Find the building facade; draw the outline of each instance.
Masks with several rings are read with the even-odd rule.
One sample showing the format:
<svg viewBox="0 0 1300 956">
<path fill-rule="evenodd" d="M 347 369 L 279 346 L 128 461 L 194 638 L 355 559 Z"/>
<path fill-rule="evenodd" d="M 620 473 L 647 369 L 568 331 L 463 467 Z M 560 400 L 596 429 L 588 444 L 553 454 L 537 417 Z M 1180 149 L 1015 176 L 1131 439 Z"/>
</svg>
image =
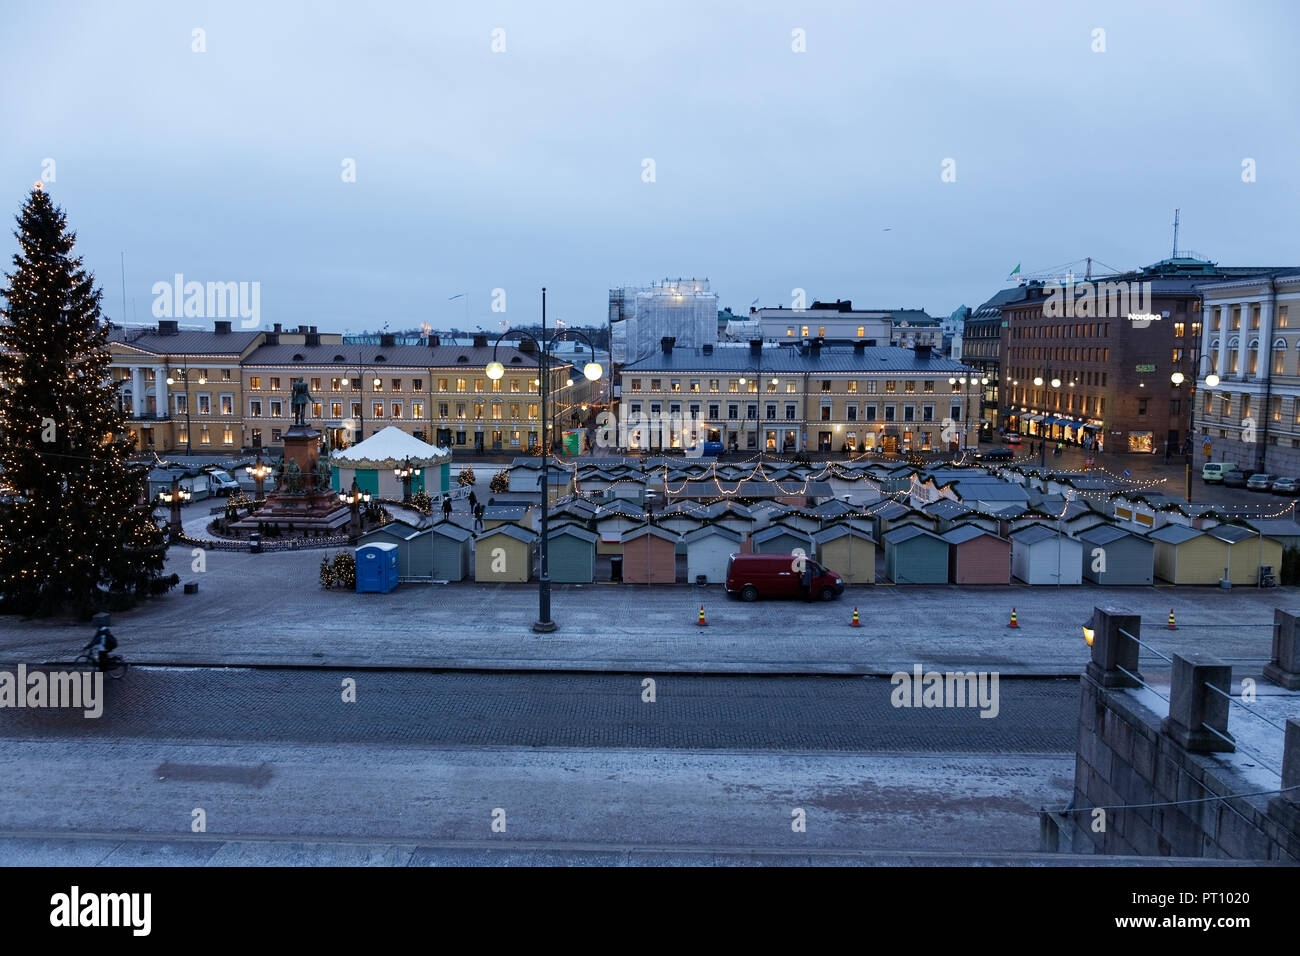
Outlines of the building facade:
<svg viewBox="0 0 1300 956">
<path fill-rule="evenodd" d="M 1194 404 L 1193 462 L 1198 469 L 1205 461 L 1234 461 L 1242 470 L 1292 475 L 1300 474 L 1300 269 L 1275 269 L 1252 277 L 1200 285 L 1205 332 L 1196 377 L 1197 399 Z"/>
<path fill-rule="evenodd" d="M 164 453 L 247 452 L 257 447 L 276 448 L 293 419 L 291 398 L 294 381 L 306 381 L 311 397 L 306 421 L 324 433 L 328 448 L 347 447 L 392 424 L 423 441 L 453 449 L 523 453 L 540 442 L 542 424 L 538 356 L 531 344 L 491 346 L 485 336 L 476 336 L 470 345 L 443 345 L 437 335 L 415 344 L 384 335 L 366 344 L 302 325 L 295 331 L 233 332 L 229 322 L 217 321 L 213 331 L 181 330 L 175 321 L 162 320 L 157 329 L 113 329 L 110 334 L 111 372 L 138 451 Z M 548 423 L 553 441 L 569 422 L 580 396 L 590 396 L 590 386 L 567 358 L 558 357 L 550 364 Z M 485 366 L 495 359 L 507 368 L 504 377 L 489 380 Z"/>
<path fill-rule="evenodd" d="M 692 423 L 704 432 L 703 440 L 721 442 L 728 449 L 775 453 L 880 451 L 897 452 L 949 449 L 974 444 L 975 432 L 969 425 L 972 393 L 957 382 L 974 375 L 975 370 L 947 359 L 924 345 L 909 349 L 865 344 L 827 345 L 817 340 L 790 346 L 764 344 L 760 339 L 742 346 L 708 346 L 698 349 L 680 348 L 667 336 L 657 353 L 620 370 L 622 422 L 649 422 L 645 429 L 625 429 L 618 444 L 628 450 L 684 447 L 692 442 L 684 423 Z"/>
</svg>

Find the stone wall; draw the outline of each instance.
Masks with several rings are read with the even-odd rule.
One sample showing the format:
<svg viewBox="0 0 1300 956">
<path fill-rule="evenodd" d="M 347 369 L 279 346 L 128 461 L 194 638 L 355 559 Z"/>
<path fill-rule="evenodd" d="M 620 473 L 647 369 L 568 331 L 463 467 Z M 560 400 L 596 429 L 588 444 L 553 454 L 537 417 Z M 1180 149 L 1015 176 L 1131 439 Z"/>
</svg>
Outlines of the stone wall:
<svg viewBox="0 0 1300 956">
<path fill-rule="evenodd" d="M 1167 717 L 1148 707 L 1165 705 L 1152 691 L 1142 691 L 1138 669 L 1138 617 L 1099 607 L 1094 613 L 1092 659 L 1081 679 L 1081 702 L 1072 811 L 1057 819 L 1075 852 L 1132 855 L 1248 859 L 1300 862 L 1300 788 L 1273 795 L 1241 796 L 1266 789 L 1217 754 L 1235 749 L 1228 727 L 1229 703 L 1206 684 L 1229 690 L 1232 676 L 1229 666 L 1205 655 L 1175 655 Z M 1300 786 L 1300 720 L 1287 721 L 1282 770 L 1282 789 Z M 1274 673 L 1290 675 L 1300 660 L 1293 646 L 1274 640 Z M 1295 634 L 1298 613 L 1277 610 L 1278 634 Z M 1044 842 L 1055 843 L 1050 819 L 1044 818 Z M 1093 808 L 1104 808 L 1104 817 L 1098 817 Z"/>
</svg>

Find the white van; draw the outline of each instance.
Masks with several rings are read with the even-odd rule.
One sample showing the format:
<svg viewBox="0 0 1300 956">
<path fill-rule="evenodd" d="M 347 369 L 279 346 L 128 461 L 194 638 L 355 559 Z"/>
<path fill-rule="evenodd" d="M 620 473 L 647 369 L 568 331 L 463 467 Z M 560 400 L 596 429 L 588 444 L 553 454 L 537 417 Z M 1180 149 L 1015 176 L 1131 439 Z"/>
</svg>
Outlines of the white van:
<svg viewBox="0 0 1300 956">
<path fill-rule="evenodd" d="M 1228 462 L 1208 462 L 1203 465 L 1202 472 L 1202 480 L 1207 483 L 1221 483 L 1228 474 L 1238 470 L 1238 466 L 1234 463 Z"/>
<path fill-rule="evenodd" d="M 241 490 L 239 484 L 227 471 L 219 469 L 212 469 L 207 472 L 213 493 L 217 495 L 229 495 L 233 493 L 237 493 Z"/>
</svg>

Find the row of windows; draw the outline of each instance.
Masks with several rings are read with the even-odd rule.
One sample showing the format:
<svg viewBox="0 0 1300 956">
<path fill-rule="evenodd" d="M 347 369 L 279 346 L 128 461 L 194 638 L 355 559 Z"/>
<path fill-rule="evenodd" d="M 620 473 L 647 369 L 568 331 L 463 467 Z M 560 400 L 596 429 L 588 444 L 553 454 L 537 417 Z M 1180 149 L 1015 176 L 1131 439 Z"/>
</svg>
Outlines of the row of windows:
<svg viewBox="0 0 1300 956">
<path fill-rule="evenodd" d="M 438 392 L 483 392 L 538 393 L 538 380 L 514 378 L 493 380 L 489 379 L 439 378 L 436 382 Z M 359 377 L 330 377 L 329 382 L 329 392 L 363 391 L 363 379 Z M 383 391 L 383 378 L 376 376 L 364 383 L 370 391 Z M 404 389 L 404 381 L 400 378 L 390 378 L 388 392 L 401 393 Z M 323 391 L 324 379 L 320 377 L 309 378 L 309 388 L 314 393 Z M 269 391 L 281 391 L 281 377 L 271 376 L 267 378 Z M 410 388 L 411 392 L 424 392 L 424 378 L 412 378 Z M 262 376 L 249 376 L 249 389 L 256 391 L 262 389 Z"/>
<path fill-rule="evenodd" d="M 1228 330 L 1241 330 L 1243 306 L 1221 306 L 1212 309 L 1211 331 L 1223 331 L 1226 319 Z M 1259 329 L 1261 325 L 1261 305 L 1257 303 L 1246 306 L 1249 311 L 1249 329 Z M 1279 329 L 1288 328 L 1288 305 L 1279 305 L 1273 327 Z"/>
<path fill-rule="evenodd" d="M 1244 419 L 1252 416 L 1252 409 L 1258 409 L 1255 397 L 1248 393 L 1216 393 L 1206 391 L 1203 405 L 1203 413 L 1208 417 L 1216 417 L 1220 419 Z M 1274 423 L 1283 421 L 1285 408 L 1290 405 L 1289 421 L 1300 424 L 1300 397 L 1285 399 L 1280 396 L 1271 396 L 1269 402 L 1269 416 Z"/>
<path fill-rule="evenodd" d="M 511 403 L 507 406 L 499 402 L 457 402 L 455 406 L 455 419 L 494 420 L 517 420 L 521 418 L 521 410 L 526 407 L 520 403 Z M 387 417 L 397 420 L 405 418 L 406 408 L 403 402 L 374 401 L 370 403 L 370 417 L 377 419 Z M 249 417 L 262 418 L 264 408 L 268 410 L 270 418 L 276 419 L 284 416 L 284 402 L 279 399 L 270 399 L 265 406 L 262 399 L 249 399 Z M 425 402 L 413 400 L 410 404 L 410 419 L 422 421 L 425 417 Z M 332 402 L 328 405 L 331 419 L 342 419 L 345 406 L 343 402 Z M 358 420 L 362 417 L 363 402 L 353 400 L 348 405 L 351 417 Z M 445 420 L 451 418 L 452 403 L 438 402 L 438 418 Z M 324 418 L 325 403 L 315 401 L 312 405 L 311 417 L 318 420 Z M 538 416 L 538 403 L 526 404 L 527 418 L 535 420 Z"/>
<path fill-rule="evenodd" d="M 881 405 L 867 404 L 862 406 L 860 419 L 858 404 L 848 404 L 844 409 L 846 421 L 877 421 L 881 415 L 884 421 L 895 421 L 899 406 L 892 404 Z M 933 404 L 920 405 L 920 419 L 915 404 L 903 404 L 901 408 L 903 421 L 935 421 L 935 408 Z M 729 402 L 726 406 L 726 420 L 741 420 L 741 405 Z M 799 421 L 796 403 L 786 403 L 783 408 L 785 421 Z M 744 406 L 745 420 L 759 420 L 759 406 L 756 402 Z M 764 406 L 765 420 L 778 420 L 778 404 L 770 403 Z M 707 420 L 721 420 L 722 405 L 709 403 Z M 824 404 L 819 408 L 819 421 L 832 421 L 833 407 L 829 404 Z M 958 422 L 962 419 L 962 405 L 952 404 L 949 417 Z M 648 412 L 652 416 L 663 415 L 663 405 L 659 402 L 650 402 Z M 643 415 L 643 405 L 639 402 L 629 402 L 630 415 Z M 680 416 L 682 411 L 681 403 L 669 403 L 668 415 Z M 688 413 L 691 418 L 700 418 L 701 406 L 697 404 L 689 404 Z"/>
<path fill-rule="evenodd" d="M 1018 347 L 1009 349 L 1010 358 L 1025 361 L 1062 361 L 1108 363 L 1110 359 L 1108 347 L 1059 347 L 1053 348 L 1031 347 Z"/>
<path fill-rule="evenodd" d="M 787 378 L 781 388 L 782 380 L 778 377 L 765 377 L 761 379 L 752 377 L 738 377 L 725 380 L 727 393 L 764 391 L 771 393 L 782 391 L 788 394 L 796 394 L 798 390 L 798 379 Z M 686 393 L 698 394 L 706 383 L 708 393 L 720 393 L 723 379 L 669 379 L 667 391 L 671 393 L 682 393 L 684 380 Z M 836 381 L 843 382 L 846 393 L 852 394 L 861 391 L 868 394 L 876 393 L 880 382 L 872 378 L 862 383 L 857 380 L 823 380 L 818 380 L 819 392 L 832 392 Z M 628 387 L 630 392 L 643 392 L 643 384 L 648 384 L 648 392 L 664 392 L 664 378 L 629 378 Z M 917 391 L 918 380 L 902 380 L 902 392 L 911 394 Z M 898 391 L 899 381 L 885 379 L 883 391 L 890 394 Z M 935 380 L 922 380 L 920 384 L 922 393 L 935 393 Z M 953 386 L 952 390 L 957 391 L 960 386 Z"/>
</svg>

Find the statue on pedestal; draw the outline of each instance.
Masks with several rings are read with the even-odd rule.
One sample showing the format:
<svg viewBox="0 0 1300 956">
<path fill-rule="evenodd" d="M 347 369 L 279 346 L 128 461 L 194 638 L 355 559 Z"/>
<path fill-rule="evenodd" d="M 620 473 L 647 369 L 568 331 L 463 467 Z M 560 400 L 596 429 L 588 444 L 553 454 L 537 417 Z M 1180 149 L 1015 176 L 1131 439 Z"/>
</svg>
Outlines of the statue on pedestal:
<svg viewBox="0 0 1300 956">
<path fill-rule="evenodd" d="M 310 394 L 309 387 L 306 381 L 301 378 L 292 383 L 291 406 L 294 413 L 294 426 L 307 426 L 306 417 L 308 404 L 315 401 L 314 397 Z"/>
</svg>

